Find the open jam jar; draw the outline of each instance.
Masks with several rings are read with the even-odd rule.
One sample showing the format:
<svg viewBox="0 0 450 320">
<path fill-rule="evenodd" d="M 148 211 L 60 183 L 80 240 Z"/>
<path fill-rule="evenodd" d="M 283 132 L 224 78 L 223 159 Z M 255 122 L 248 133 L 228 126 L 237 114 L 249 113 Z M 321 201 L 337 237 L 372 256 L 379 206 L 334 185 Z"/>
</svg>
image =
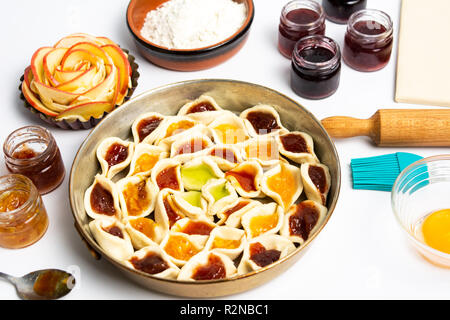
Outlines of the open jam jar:
<svg viewBox="0 0 450 320">
<path fill-rule="evenodd" d="M 30 179 L 22 175 L 14 174 L 4 176 L 0 177 L 0 246 L 7 248 L 22 248 L 31 245 L 40 239 L 46 231 L 48 226 L 48 217 L 40 195 L 38 191 Z"/>
<path fill-rule="evenodd" d="M 292 59 L 291 82 L 291 87 L 297 95 L 310 99 L 319 99 L 327 97 L 333 94 L 337 89 L 339 85 L 341 64 L 341 56 L 339 46 L 334 40 L 328 37 L 319 35 L 315 35 L 302 38 L 296 45 L 294 49 Z"/>
<path fill-rule="evenodd" d="M 345 37 L 345 42 L 343 50 L 343 58 L 346 64 L 359 71 L 375 71 L 383 68 L 389 62 L 392 50 L 393 42 L 393 26 L 390 17 L 385 13 L 381 11 L 372 9 L 366 9 L 357 12 L 352 15 L 349 20 Z"/>
<path fill-rule="evenodd" d="M 326 15 L 327 19 L 335 23 L 342 24 L 346 24 L 349 18 L 353 13 L 366 8 L 367 4 L 367 0 L 323 0 L 322 5 Z"/>
<path fill-rule="evenodd" d="M 320 4 L 311 0 L 295 0 L 288 3 L 283 7 L 280 18 L 278 44 L 279 51 L 286 57 L 290 59 L 296 42 L 305 36 L 318 34 L 323 35 L 325 34 L 325 15 Z"/>
<path fill-rule="evenodd" d="M 59 149 L 51 133 L 46 129 L 40 126 L 27 126 L 18 129 L 10 134 L 4 143 L 3 148 L 6 166 L 11 173 L 22 174 L 30 178 L 41 194 L 47 193 L 53 190 L 60 185 L 64 178 L 65 174 L 65 170 Z"/>
</svg>

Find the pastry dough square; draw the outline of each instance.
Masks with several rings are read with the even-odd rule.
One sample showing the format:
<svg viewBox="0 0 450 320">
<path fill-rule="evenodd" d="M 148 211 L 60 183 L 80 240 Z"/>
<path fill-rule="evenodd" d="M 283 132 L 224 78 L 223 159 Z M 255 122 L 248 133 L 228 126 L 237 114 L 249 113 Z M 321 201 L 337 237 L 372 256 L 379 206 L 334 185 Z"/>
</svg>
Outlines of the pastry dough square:
<svg viewBox="0 0 450 320">
<path fill-rule="evenodd" d="M 450 60 L 447 55 L 450 49 L 450 43 L 448 39 L 448 33 L 450 29 L 450 20 L 448 15 L 450 11 L 450 0 L 402 0 L 399 40 L 395 101 L 398 102 L 444 106 L 450 107 L 450 81 L 448 73 L 450 69 Z"/>
</svg>

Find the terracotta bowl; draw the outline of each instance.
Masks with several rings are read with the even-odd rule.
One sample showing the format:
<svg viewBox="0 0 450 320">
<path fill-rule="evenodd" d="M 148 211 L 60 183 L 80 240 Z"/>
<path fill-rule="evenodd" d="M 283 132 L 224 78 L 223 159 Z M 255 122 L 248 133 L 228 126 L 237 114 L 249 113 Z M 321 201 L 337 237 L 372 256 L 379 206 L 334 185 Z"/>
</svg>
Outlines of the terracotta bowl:
<svg viewBox="0 0 450 320">
<path fill-rule="evenodd" d="M 244 23 L 238 31 L 228 38 L 216 44 L 206 47 L 195 49 L 170 49 L 155 44 L 143 38 L 140 31 L 144 23 L 145 18 L 148 12 L 155 9 L 168 0 L 131 0 L 128 6 L 127 13 L 127 25 L 135 41 L 137 47 L 140 52 L 146 59 L 155 64 L 168 69 L 180 71 L 195 71 L 210 68 L 219 64 L 227 60 L 237 53 L 246 42 L 254 16 L 254 5 L 252 0 L 232 0 L 234 1 L 245 4 L 247 8 L 247 17 Z"/>
<path fill-rule="evenodd" d="M 127 102 L 104 119 L 92 130 L 79 149 L 72 166 L 69 185 L 70 201 L 76 228 L 93 256 L 98 259 L 102 257 L 110 262 L 132 280 L 149 289 L 173 295 L 198 298 L 224 296 L 248 290 L 264 283 L 275 277 L 290 267 L 301 258 L 317 235 L 321 232 L 331 216 L 338 200 L 341 176 L 338 154 L 330 137 L 317 119 L 310 112 L 293 100 L 271 89 L 255 84 L 232 80 L 206 79 L 180 82 L 147 91 Z M 274 106 L 280 115 L 282 123 L 291 131 L 299 130 L 309 133 L 313 138 L 315 151 L 321 162 L 329 167 L 331 176 L 331 186 L 327 201 L 328 214 L 315 233 L 310 235 L 307 241 L 290 254 L 268 266 L 252 272 L 229 279 L 196 281 L 181 281 L 159 278 L 128 267 L 122 262 L 113 258 L 96 243 L 89 229 L 89 220 L 84 207 L 84 192 L 92 183 L 94 177 L 100 170 L 96 156 L 96 149 L 104 138 L 112 136 L 131 140 L 131 125 L 139 114 L 154 111 L 169 115 L 175 115 L 181 106 L 203 94 L 213 97 L 225 109 L 238 113 L 258 103 L 263 102 Z"/>
</svg>

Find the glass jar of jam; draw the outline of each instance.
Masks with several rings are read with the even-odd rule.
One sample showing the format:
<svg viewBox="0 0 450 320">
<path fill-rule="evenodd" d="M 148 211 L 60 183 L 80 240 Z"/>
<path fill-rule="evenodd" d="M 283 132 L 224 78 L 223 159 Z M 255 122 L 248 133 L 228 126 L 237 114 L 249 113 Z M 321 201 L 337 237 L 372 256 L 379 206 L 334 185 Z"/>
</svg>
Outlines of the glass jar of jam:
<svg viewBox="0 0 450 320">
<path fill-rule="evenodd" d="M 393 43 L 393 25 L 389 16 L 385 13 L 381 11 L 373 9 L 366 9 L 354 13 L 349 19 L 347 29 L 343 51 L 343 58 L 345 63 L 354 69 L 361 71 L 376 71 L 386 66 L 390 59 Z"/>
<path fill-rule="evenodd" d="M 51 133 L 46 129 L 40 126 L 27 126 L 18 129 L 10 134 L 4 143 L 3 148 L 6 166 L 11 173 L 16 173 L 24 175 L 31 179 L 41 194 L 47 193 L 53 190 L 59 186 L 63 180 L 65 175 L 65 170 L 59 149 Z"/>
<path fill-rule="evenodd" d="M 295 0 L 290 2 L 289 2 L 283 7 L 280 18 L 278 44 L 279 51 L 287 58 L 291 58 L 292 52 L 296 42 L 305 36 L 317 34 L 324 35 L 325 33 L 325 14 L 320 4 L 311 0 Z"/>
<path fill-rule="evenodd" d="M 312 99 L 319 99 L 327 97 L 333 94 L 337 89 L 339 85 L 341 64 L 341 55 L 339 45 L 332 39 L 328 37 L 319 35 L 305 37 L 298 41 L 294 49 L 292 58 L 291 79 L 291 87 L 296 94 L 305 98 Z"/>
<path fill-rule="evenodd" d="M 346 24 L 349 18 L 353 13 L 366 8 L 367 4 L 367 0 L 323 0 L 322 5 L 326 15 L 327 19 L 335 23 L 342 24 Z"/>
<path fill-rule="evenodd" d="M 48 217 L 40 195 L 38 191 L 30 179 L 22 175 L 16 174 L 12 174 L 0 177 L 0 246 L 7 248 L 22 248 L 31 245 L 40 239 L 46 231 L 48 226 Z"/>
</svg>

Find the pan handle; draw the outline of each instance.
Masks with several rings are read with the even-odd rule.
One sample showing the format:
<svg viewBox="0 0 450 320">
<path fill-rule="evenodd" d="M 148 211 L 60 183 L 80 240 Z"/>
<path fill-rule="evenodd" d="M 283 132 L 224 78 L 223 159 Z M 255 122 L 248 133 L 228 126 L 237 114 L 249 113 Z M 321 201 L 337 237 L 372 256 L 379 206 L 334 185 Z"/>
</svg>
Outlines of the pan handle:
<svg viewBox="0 0 450 320">
<path fill-rule="evenodd" d="M 96 251 L 86 240 L 84 237 L 79 225 L 75 222 L 74 223 L 75 228 L 80 236 L 82 241 L 83 241 L 90 253 L 94 258 L 94 259 L 99 260 L 101 259 L 101 254 Z"/>
</svg>

